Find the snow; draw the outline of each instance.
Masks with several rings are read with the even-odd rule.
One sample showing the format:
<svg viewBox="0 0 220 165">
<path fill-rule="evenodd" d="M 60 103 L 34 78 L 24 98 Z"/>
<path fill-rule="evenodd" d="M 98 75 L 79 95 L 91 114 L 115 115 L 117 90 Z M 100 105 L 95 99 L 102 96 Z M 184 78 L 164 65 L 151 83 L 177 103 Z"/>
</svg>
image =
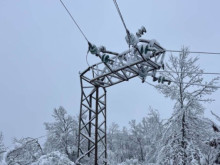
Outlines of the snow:
<svg viewBox="0 0 220 165">
<path fill-rule="evenodd" d="M 142 165 L 140 164 L 139 164 L 137 159 L 129 159 L 131 160 L 127 160 L 124 162 L 117 165 Z"/>
<path fill-rule="evenodd" d="M 75 165 L 75 163 L 71 162 L 67 157 L 67 156 L 57 151 L 50 153 L 46 155 L 41 156 L 38 161 L 31 164 L 32 165 Z"/>
<path fill-rule="evenodd" d="M 0 158 L 0 165 L 7 165 L 5 161 L 6 159 L 5 160 L 6 156 L 6 153 L 3 153 L 2 157 L 2 161 Z"/>
<path fill-rule="evenodd" d="M 129 37 L 128 34 L 125 38 L 125 39 L 129 46 L 130 45 L 136 46 L 139 41 L 139 40 L 136 35 L 135 35 L 131 33 L 130 33 Z"/>
</svg>

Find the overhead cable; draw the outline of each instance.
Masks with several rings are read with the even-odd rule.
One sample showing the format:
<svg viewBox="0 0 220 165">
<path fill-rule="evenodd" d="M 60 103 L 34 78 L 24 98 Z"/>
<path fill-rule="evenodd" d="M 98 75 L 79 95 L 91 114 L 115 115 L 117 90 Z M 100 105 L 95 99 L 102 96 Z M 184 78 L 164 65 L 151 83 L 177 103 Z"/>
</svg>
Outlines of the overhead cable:
<svg viewBox="0 0 220 165">
<path fill-rule="evenodd" d="M 209 85 L 207 84 L 202 84 L 190 83 L 192 86 L 201 86 L 211 88 L 220 88 L 220 86 Z M 180 84 L 180 83 L 188 85 L 189 83 L 185 82 L 181 82 L 169 80 L 170 81 L 175 83 Z"/>
<path fill-rule="evenodd" d="M 177 73 L 177 74 L 181 73 L 194 74 L 199 74 L 212 75 L 220 75 L 220 73 L 214 73 L 208 72 L 210 73 L 203 72 L 199 73 L 201 72 L 182 72 L 168 71 L 158 71 L 156 72 L 163 73 Z"/>
<path fill-rule="evenodd" d="M 120 17 L 125 29 L 128 36 L 130 35 L 130 33 L 126 25 L 122 15 L 119 7 L 116 0 L 113 0 L 114 3 L 118 13 Z"/>
<path fill-rule="evenodd" d="M 190 85 L 195 86 L 199 86 L 211 88 L 220 88 L 220 86 L 207 85 L 203 84 L 194 84 L 194 83 Z M 144 82 L 154 87 L 156 87 L 156 85 L 154 85 L 146 81 Z M 170 82 L 179 83 L 180 83 L 180 82 L 169 80 Z M 183 84 L 187 84 L 189 83 L 183 82 L 181 83 Z"/>
<path fill-rule="evenodd" d="M 220 55 L 220 53 L 212 52 L 207 52 L 193 51 L 187 51 L 187 53 L 200 54 L 207 54 Z M 180 53 L 184 51 L 178 50 L 166 50 L 166 52 L 176 52 Z"/>
<path fill-rule="evenodd" d="M 83 32 L 79 25 L 77 24 L 76 20 L 75 20 L 70 12 L 65 5 L 62 0 L 60 0 L 61 3 L 71 18 L 72 20 L 78 28 L 81 33 L 84 37 L 85 39 L 88 43 L 90 46 L 90 43 L 86 36 Z"/>
</svg>

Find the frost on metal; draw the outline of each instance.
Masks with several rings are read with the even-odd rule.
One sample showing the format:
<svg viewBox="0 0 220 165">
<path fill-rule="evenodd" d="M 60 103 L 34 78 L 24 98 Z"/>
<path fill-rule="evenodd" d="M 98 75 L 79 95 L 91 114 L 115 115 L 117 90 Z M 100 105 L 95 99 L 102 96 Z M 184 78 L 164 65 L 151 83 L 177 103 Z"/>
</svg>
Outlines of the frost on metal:
<svg viewBox="0 0 220 165">
<path fill-rule="evenodd" d="M 165 54 L 165 49 L 161 47 L 159 43 L 154 40 L 145 40 L 139 38 L 147 31 L 143 26 L 135 35 L 130 33 L 125 38 L 129 46 L 129 49 L 121 53 L 117 53 L 106 50 L 105 46 L 98 47 L 92 44 L 89 44 L 89 49 L 90 53 L 100 58 L 101 62 L 88 67 L 84 72 L 80 73 L 81 89 L 81 104 L 79 120 L 78 154 L 76 164 L 107 164 L 107 149 L 106 126 L 106 88 L 131 79 L 137 77 L 139 77 L 144 83 L 147 76 L 152 76 L 153 81 L 164 82 L 169 80 L 162 79 L 162 80 L 156 77 L 156 71 L 164 67 L 163 61 Z"/>
<path fill-rule="evenodd" d="M 125 51 L 121 53 L 116 53 L 109 51 L 101 49 L 99 51 L 95 51 L 95 55 L 99 57 L 102 61 L 87 68 L 84 72 L 80 74 L 81 78 L 82 78 L 89 83 L 95 86 L 105 87 L 109 87 L 118 83 L 125 81 L 127 81 L 132 78 L 139 76 L 142 80 L 149 76 L 155 77 L 156 71 L 164 67 L 163 62 L 165 54 L 165 49 L 160 46 L 155 40 L 147 40 L 139 39 L 137 44 Z"/>
</svg>

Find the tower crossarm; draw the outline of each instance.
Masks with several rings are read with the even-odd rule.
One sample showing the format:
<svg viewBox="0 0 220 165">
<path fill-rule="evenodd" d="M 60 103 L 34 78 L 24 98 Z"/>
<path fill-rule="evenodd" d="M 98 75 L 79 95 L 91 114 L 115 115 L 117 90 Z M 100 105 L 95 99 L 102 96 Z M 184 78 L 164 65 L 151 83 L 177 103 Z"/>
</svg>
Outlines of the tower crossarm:
<svg viewBox="0 0 220 165">
<path fill-rule="evenodd" d="M 148 76 L 154 76 L 156 71 L 163 67 L 163 62 L 165 53 L 165 49 L 160 46 L 155 40 L 148 40 L 140 39 L 139 43 L 135 46 L 124 52 L 119 54 L 114 52 L 104 50 L 100 52 L 100 58 L 104 58 L 107 56 L 109 56 L 108 60 L 95 64 L 86 69 L 81 75 L 87 81 L 95 86 L 108 87 L 112 86 L 121 82 L 130 80 L 130 79 L 138 76 L 142 79 L 144 79 Z"/>
</svg>

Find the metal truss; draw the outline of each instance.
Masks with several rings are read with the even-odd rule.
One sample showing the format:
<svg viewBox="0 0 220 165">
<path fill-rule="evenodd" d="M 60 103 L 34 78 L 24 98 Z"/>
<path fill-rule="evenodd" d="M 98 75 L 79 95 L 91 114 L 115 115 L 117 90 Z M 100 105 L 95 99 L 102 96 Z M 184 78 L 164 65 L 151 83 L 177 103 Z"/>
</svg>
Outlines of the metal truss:
<svg viewBox="0 0 220 165">
<path fill-rule="evenodd" d="M 141 53 L 141 46 L 146 47 L 151 42 L 148 40 L 144 40 L 142 39 L 137 46 L 130 49 L 120 54 L 108 51 L 102 51 L 102 55 L 107 53 L 115 56 L 109 59 L 111 60 L 107 63 L 101 62 L 91 66 L 81 74 L 82 77 L 89 82 L 95 86 L 105 87 L 106 88 L 124 81 L 127 81 L 132 78 L 139 76 L 144 79 L 147 76 L 155 76 L 156 70 L 160 69 L 163 65 L 163 61 L 165 53 L 165 51 L 159 44 L 155 43 L 154 44 L 152 48 L 146 53 L 145 52 Z"/>
<path fill-rule="evenodd" d="M 120 54 L 108 51 L 104 49 L 100 49 L 100 54 L 96 56 L 98 56 L 101 58 L 107 54 L 113 56 L 106 62 L 101 62 L 91 66 L 84 71 L 84 72 L 80 74 L 81 88 L 81 103 L 79 120 L 78 155 L 77 164 L 90 165 L 100 165 L 102 164 L 107 165 L 107 151 L 106 128 L 106 88 L 131 79 L 135 77 L 140 77 L 144 81 L 147 76 L 152 76 L 154 79 L 156 75 L 156 71 L 163 67 L 163 63 L 165 51 L 158 43 L 147 40 L 140 39 L 137 45 L 124 52 Z"/>
<path fill-rule="evenodd" d="M 76 165 L 99 165 L 103 164 L 107 165 L 106 121 L 106 88 L 131 79 L 138 76 L 144 82 L 147 76 L 152 76 L 154 81 L 171 83 L 163 77 L 156 78 L 156 71 L 164 67 L 163 63 L 165 51 L 156 41 L 152 40 L 150 41 L 141 39 L 141 36 L 146 32 L 146 28 L 142 26 L 135 35 L 129 32 L 127 28 L 117 3 L 116 0 L 114 0 L 116 8 L 125 28 L 127 35 L 125 38 L 129 46 L 130 49 L 120 54 L 114 52 L 108 51 L 103 47 L 98 49 L 96 46 L 91 44 L 73 17 L 65 5 L 62 0 L 60 0 L 63 6 L 89 45 L 89 51 L 93 54 L 100 58 L 103 61 L 87 68 L 84 72 L 80 74 L 81 88 L 81 101 L 79 121 L 78 150 L 78 158 L 76 161 Z M 112 58 L 108 55 L 114 56 Z"/>
<path fill-rule="evenodd" d="M 79 125 L 78 154 L 78 158 L 77 163 L 81 162 L 83 164 L 89 164 L 87 165 L 96 164 L 94 165 L 103 164 L 107 164 L 107 148 L 106 143 L 107 145 L 106 132 L 106 89 L 102 87 L 96 86 L 94 86 L 81 76 L 80 80 L 81 82 L 81 103 Z"/>
</svg>

